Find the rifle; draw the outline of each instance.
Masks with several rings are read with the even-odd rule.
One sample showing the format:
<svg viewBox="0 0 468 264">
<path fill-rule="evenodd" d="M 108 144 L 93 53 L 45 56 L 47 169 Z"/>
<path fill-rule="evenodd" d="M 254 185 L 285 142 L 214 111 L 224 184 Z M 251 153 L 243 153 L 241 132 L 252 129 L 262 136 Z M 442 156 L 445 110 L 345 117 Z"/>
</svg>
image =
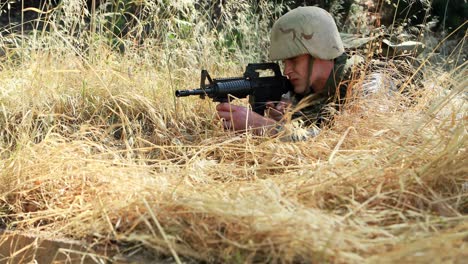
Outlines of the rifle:
<svg viewBox="0 0 468 264">
<path fill-rule="evenodd" d="M 249 102 L 254 112 L 263 115 L 266 108 L 266 102 L 270 101 L 279 102 L 283 94 L 293 90 L 293 86 L 287 78 L 281 74 L 280 68 L 277 63 L 256 63 L 252 64 L 248 64 L 242 77 L 226 78 L 212 79 L 206 70 L 201 70 L 201 77 L 200 88 L 189 90 L 178 90 L 174 93 L 176 97 L 184 97 L 194 95 L 198 95 L 203 99 L 207 96 L 215 102 L 228 102 L 230 96 L 238 98 L 245 98 L 249 95 Z M 272 70 L 275 76 L 260 77 L 260 70 Z M 206 79 L 210 82 L 206 85 Z"/>
</svg>

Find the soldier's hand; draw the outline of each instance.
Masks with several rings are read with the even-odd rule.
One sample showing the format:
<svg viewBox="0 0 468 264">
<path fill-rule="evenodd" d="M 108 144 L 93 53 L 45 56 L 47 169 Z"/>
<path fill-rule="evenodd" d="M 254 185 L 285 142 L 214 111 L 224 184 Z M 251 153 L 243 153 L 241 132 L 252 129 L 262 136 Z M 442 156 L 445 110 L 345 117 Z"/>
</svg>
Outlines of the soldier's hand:
<svg viewBox="0 0 468 264">
<path fill-rule="evenodd" d="M 262 134 L 263 128 L 268 128 L 269 126 L 273 126 L 276 122 L 269 118 L 264 117 L 256 113 L 245 107 L 233 105 L 228 103 L 222 103 L 218 105 L 217 104 L 216 108 L 219 118 L 222 120 L 224 128 L 233 130 L 238 131 L 244 131 L 248 129 L 253 129 L 254 133 L 258 134 Z"/>
<path fill-rule="evenodd" d="M 282 119 L 287 108 L 289 108 L 291 104 L 289 100 L 282 100 L 276 104 L 276 106 L 274 102 L 267 102 L 266 105 L 266 116 L 277 121 L 279 121 Z"/>
</svg>

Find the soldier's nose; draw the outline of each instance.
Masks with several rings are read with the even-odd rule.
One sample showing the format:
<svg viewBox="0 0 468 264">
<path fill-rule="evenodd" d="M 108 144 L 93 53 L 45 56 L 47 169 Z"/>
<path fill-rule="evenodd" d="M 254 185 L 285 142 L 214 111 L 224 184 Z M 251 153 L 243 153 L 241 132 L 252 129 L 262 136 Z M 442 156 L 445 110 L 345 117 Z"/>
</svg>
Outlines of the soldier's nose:
<svg viewBox="0 0 468 264">
<path fill-rule="evenodd" d="M 292 66 L 290 61 L 289 60 L 285 60 L 284 63 L 284 74 L 289 76 L 289 75 L 292 71 Z"/>
</svg>

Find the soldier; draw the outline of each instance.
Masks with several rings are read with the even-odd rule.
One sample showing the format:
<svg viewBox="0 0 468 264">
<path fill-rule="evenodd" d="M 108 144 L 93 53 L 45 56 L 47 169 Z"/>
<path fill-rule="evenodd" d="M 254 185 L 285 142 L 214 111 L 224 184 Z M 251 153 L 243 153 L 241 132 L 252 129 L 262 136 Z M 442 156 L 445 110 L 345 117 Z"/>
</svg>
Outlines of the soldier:
<svg viewBox="0 0 468 264">
<path fill-rule="evenodd" d="M 226 103 L 219 104 L 216 108 L 225 128 L 240 131 L 252 129 L 254 133 L 272 135 L 276 134 L 284 128 L 286 119 L 284 115 L 286 106 L 291 106 L 293 119 L 298 118 L 305 124 L 314 124 L 318 126 L 324 125 L 330 118 L 330 110 L 341 104 L 346 94 L 345 68 L 348 57 L 344 52 L 343 44 L 336 25 L 331 15 L 323 9 L 316 7 L 299 7 L 282 16 L 274 23 L 271 33 L 271 44 L 269 54 L 271 60 L 282 60 L 284 68 L 284 74 L 288 76 L 294 88 L 288 99 L 278 104 L 269 103 L 270 109 L 270 115 L 264 116 L 257 114 L 247 108 Z M 307 135 L 315 135 L 318 130 L 308 129 Z"/>
</svg>

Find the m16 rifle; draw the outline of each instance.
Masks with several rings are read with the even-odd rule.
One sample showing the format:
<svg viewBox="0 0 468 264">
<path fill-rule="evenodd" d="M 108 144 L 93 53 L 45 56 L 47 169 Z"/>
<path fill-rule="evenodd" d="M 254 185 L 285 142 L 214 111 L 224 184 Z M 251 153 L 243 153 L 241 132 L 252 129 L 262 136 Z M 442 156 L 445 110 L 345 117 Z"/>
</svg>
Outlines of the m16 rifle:
<svg viewBox="0 0 468 264">
<path fill-rule="evenodd" d="M 249 102 L 253 111 L 263 116 L 268 102 L 279 102 L 283 94 L 293 90 L 293 86 L 287 78 L 281 74 L 280 68 L 277 63 L 255 63 L 248 65 L 242 77 L 226 78 L 212 79 L 206 70 L 201 70 L 201 77 L 200 88 L 189 90 L 177 90 L 175 93 L 176 97 L 182 97 L 194 95 L 198 95 L 203 99 L 207 96 L 215 102 L 229 102 L 229 96 L 237 98 L 244 98 L 249 97 Z M 275 76 L 264 76 L 260 77 L 260 71 L 267 71 L 272 70 Z M 208 79 L 208 84 L 205 83 Z"/>
</svg>

